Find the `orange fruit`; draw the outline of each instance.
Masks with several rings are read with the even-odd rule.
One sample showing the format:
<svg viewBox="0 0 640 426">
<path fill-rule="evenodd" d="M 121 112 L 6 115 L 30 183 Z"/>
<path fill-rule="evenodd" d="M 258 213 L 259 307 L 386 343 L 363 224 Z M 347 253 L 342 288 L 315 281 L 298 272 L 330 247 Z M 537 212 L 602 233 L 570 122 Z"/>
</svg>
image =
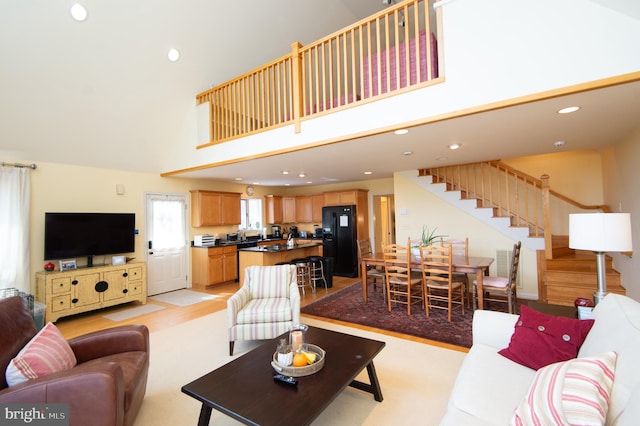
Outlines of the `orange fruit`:
<svg viewBox="0 0 640 426">
<path fill-rule="evenodd" d="M 296 353 L 293 358 L 293 366 L 298 367 L 306 366 L 308 364 L 307 359 L 307 357 L 302 353 Z"/>
</svg>

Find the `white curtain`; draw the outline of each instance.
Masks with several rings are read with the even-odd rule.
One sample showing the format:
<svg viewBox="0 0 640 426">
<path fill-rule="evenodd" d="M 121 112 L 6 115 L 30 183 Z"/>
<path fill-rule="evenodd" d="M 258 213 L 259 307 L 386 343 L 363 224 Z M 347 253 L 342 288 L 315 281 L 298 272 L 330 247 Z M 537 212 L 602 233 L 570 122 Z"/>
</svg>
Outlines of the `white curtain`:
<svg viewBox="0 0 640 426">
<path fill-rule="evenodd" d="M 29 230 L 30 208 L 30 169 L 22 167 L 9 167 L 1 166 L 0 171 L 0 288 L 16 288 L 21 291 L 31 294 L 30 281 L 30 263 Z"/>
</svg>

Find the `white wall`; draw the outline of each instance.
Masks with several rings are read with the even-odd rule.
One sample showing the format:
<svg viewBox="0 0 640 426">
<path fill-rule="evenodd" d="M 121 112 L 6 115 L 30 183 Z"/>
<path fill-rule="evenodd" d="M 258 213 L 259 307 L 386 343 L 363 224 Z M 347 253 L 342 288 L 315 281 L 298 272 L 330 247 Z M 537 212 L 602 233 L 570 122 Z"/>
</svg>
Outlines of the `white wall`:
<svg viewBox="0 0 640 426">
<path fill-rule="evenodd" d="M 612 207 L 613 212 L 620 212 L 631 213 L 632 241 L 634 253 L 631 257 L 617 253 L 608 253 L 613 259 L 613 267 L 621 273 L 622 284 L 627 290 L 627 295 L 636 300 L 640 300 L 640 247 L 640 191 L 637 186 L 640 181 L 640 127 L 631 134 L 608 150 L 603 153 L 603 160 L 605 199 L 606 204 Z"/>
</svg>

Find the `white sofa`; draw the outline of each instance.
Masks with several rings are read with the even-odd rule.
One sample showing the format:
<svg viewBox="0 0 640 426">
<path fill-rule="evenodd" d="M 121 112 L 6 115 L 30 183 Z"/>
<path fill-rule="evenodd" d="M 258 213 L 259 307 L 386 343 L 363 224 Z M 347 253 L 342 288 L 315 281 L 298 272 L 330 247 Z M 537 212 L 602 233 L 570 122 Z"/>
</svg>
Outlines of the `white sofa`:
<svg viewBox="0 0 640 426">
<path fill-rule="evenodd" d="M 508 425 L 515 409 L 527 394 L 536 371 L 516 363 L 497 353 L 500 349 L 508 346 L 518 316 L 494 311 L 476 311 L 473 320 L 473 344 L 461 367 L 449 400 L 447 412 L 440 425 Z M 613 350 L 618 354 L 606 425 L 640 425 L 640 303 L 628 297 L 610 294 L 593 310 L 594 324 L 579 351 L 578 358 L 597 355 Z"/>
</svg>

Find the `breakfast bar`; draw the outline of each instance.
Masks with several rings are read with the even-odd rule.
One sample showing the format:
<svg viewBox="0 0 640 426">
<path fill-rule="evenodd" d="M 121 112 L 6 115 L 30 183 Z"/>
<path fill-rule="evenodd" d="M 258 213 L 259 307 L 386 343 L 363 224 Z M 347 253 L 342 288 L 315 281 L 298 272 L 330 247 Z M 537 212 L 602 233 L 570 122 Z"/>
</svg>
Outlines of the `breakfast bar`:
<svg viewBox="0 0 640 426">
<path fill-rule="evenodd" d="M 304 243 L 297 243 L 290 246 L 286 244 L 276 244 L 245 248 L 238 249 L 239 263 L 239 281 L 241 285 L 244 281 L 244 269 L 249 266 L 259 265 L 260 266 L 268 266 L 275 265 L 281 262 L 288 262 L 294 259 L 303 258 L 310 256 L 322 256 L 322 242 L 306 242 Z"/>
</svg>

